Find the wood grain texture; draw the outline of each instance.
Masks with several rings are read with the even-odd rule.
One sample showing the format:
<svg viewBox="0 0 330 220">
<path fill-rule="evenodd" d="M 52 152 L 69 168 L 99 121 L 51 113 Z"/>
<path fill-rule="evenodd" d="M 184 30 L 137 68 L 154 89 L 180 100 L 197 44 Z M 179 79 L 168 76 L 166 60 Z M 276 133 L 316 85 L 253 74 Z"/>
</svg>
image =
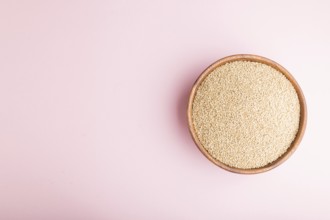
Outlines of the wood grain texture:
<svg viewBox="0 0 330 220">
<path fill-rule="evenodd" d="M 237 54 L 239 55 L 234 55 L 223 58 L 217 61 L 211 65 L 205 70 L 201 74 L 194 84 L 190 94 L 187 112 L 189 129 L 193 139 L 196 144 L 201 152 L 212 162 L 216 165 L 228 171 L 241 174 L 255 174 L 265 172 L 270 170 L 276 167 L 281 164 L 291 156 L 297 148 L 302 139 L 305 131 L 307 119 L 307 111 L 306 102 L 302 91 L 300 87 L 296 81 L 290 73 L 283 67 L 277 63 L 267 58 L 256 55 L 244 54 Z M 276 160 L 270 163 L 263 167 L 250 169 L 242 169 L 229 166 L 217 160 L 210 155 L 201 143 L 198 138 L 193 124 L 192 111 L 192 106 L 196 91 L 199 86 L 208 75 L 216 68 L 226 63 L 235 61 L 250 61 L 262 63 L 270 66 L 282 73 L 291 83 L 295 89 L 298 96 L 299 101 L 300 105 L 300 118 L 298 131 L 294 140 L 291 145 L 285 153 Z"/>
</svg>

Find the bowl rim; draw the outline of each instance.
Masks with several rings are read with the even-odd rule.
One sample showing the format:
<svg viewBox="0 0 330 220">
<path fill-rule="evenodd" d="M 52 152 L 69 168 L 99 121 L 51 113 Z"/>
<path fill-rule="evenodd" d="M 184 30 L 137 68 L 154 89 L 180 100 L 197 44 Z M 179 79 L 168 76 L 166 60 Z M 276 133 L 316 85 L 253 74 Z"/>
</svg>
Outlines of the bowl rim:
<svg viewBox="0 0 330 220">
<path fill-rule="evenodd" d="M 307 108 L 305 98 L 301 89 L 299 85 L 292 75 L 286 69 L 276 62 L 272 60 L 258 55 L 246 54 L 234 54 L 236 55 L 227 56 L 216 61 L 204 70 L 197 79 L 193 85 L 189 97 L 187 112 L 189 129 L 191 135 L 195 143 L 204 156 L 216 165 L 226 170 L 234 173 L 243 174 L 255 174 L 265 172 L 270 170 L 278 166 L 288 159 L 294 152 L 296 150 L 302 139 L 306 128 L 307 118 Z M 262 167 L 249 169 L 244 169 L 232 167 L 223 163 L 216 159 L 211 156 L 204 147 L 199 140 L 194 128 L 193 122 L 192 111 L 192 107 L 193 101 L 195 97 L 197 89 L 206 77 L 216 68 L 229 62 L 233 62 L 235 61 L 249 61 L 262 63 L 270 66 L 282 73 L 292 84 L 297 94 L 299 100 L 300 108 L 300 118 L 298 131 L 295 138 L 292 142 L 290 146 L 284 154 L 274 161 Z"/>
</svg>

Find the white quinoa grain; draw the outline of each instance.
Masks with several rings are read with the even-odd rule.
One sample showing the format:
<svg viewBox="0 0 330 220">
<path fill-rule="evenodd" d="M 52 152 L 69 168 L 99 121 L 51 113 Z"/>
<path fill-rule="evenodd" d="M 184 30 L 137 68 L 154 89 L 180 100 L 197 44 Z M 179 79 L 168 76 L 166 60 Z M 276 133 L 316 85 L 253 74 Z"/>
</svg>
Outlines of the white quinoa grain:
<svg viewBox="0 0 330 220">
<path fill-rule="evenodd" d="M 258 62 L 242 61 L 235 61 L 219 66 L 209 74 L 198 87 L 192 105 L 192 117 L 193 125 L 199 141 L 210 155 L 215 159 L 229 166 L 242 169 L 249 169 L 262 167 L 274 161 L 286 152 L 295 138 L 299 127 L 300 109 L 299 100 L 296 91 L 290 82 L 282 73 L 267 65 Z"/>
</svg>

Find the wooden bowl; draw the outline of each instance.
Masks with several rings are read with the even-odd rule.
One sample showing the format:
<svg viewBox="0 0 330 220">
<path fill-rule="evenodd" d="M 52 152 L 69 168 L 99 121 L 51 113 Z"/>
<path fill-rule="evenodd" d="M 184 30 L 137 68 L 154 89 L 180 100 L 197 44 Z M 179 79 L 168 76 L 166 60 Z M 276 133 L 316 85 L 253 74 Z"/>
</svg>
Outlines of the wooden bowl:
<svg viewBox="0 0 330 220">
<path fill-rule="evenodd" d="M 234 55 L 223 58 L 217 61 L 211 65 L 205 70 L 201 74 L 194 84 L 190 94 L 187 113 L 190 132 L 194 141 L 198 147 L 201 152 L 212 162 L 216 165 L 228 171 L 241 174 L 254 174 L 263 172 L 268 171 L 276 167 L 282 163 L 290 157 L 297 148 L 304 134 L 307 118 L 307 111 L 305 99 L 302 91 L 298 84 L 291 74 L 283 67 L 277 63 L 267 58 L 255 55 L 245 54 L 237 54 L 239 55 Z M 268 164 L 263 167 L 250 169 L 242 169 L 229 166 L 217 160 L 210 155 L 198 139 L 197 134 L 194 128 L 192 114 L 192 106 L 193 102 L 197 89 L 203 80 L 216 68 L 226 63 L 234 61 L 250 61 L 262 63 L 270 66 L 282 73 L 291 83 L 295 89 L 298 96 L 299 101 L 300 105 L 300 118 L 298 131 L 295 138 L 285 153 L 273 162 Z"/>
</svg>

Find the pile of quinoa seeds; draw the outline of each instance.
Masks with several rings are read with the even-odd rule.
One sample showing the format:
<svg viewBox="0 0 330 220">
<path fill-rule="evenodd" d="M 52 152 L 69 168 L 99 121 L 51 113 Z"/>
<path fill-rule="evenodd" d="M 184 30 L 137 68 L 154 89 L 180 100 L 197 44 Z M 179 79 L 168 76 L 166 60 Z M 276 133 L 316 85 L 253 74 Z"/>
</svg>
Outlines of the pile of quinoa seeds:
<svg viewBox="0 0 330 220">
<path fill-rule="evenodd" d="M 295 90 L 291 83 L 282 73 L 263 63 L 246 61 L 233 61 L 220 66 L 215 69 L 208 75 L 204 79 L 197 88 L 192 104 L 192 120 L 196 135 L 200 143 L 213 158 L 228 166 L 243 169 L 250 169 L 263 167 L 277 159 L 286 152 L 295 138 L 299 127 L 300 109 L 299 99 Z"/>
</svg>

